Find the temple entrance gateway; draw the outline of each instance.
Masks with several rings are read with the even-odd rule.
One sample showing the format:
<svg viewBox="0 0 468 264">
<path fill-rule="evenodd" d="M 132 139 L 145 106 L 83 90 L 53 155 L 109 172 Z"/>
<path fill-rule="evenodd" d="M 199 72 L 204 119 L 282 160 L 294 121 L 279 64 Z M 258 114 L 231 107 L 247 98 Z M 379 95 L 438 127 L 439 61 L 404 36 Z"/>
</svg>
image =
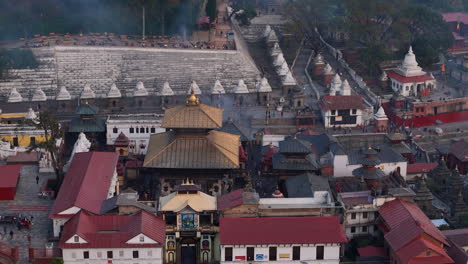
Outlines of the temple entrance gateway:
<svg viewBox="0 0 468 264">
<path fill-rule="evenodd" d="M 196 264 L 197 262 L 197 252 L 196 241 L 192 238 L 184 238 L 181 242 L 181 263 L 184 264 Z"/>
</svg>

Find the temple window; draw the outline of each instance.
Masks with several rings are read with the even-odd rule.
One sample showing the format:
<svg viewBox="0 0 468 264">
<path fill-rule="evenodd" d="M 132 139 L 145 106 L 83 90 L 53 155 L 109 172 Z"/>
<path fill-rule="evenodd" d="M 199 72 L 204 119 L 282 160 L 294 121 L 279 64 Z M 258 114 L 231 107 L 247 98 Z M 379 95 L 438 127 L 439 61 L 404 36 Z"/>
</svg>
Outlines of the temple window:
<svg viewBox="0 0 468 264">
<path fill-rule="evenodd" d="M 132 127 L 130 127 L 129 131 L 130 133 L 134 133 L 134 128 Z"/>
<path fill-rule="evenodd" d="M 155 128 L 153 127 L 151 127 L 151 133 L 155 133 Z"/>
<path fill-rule="evenodd" d="M 336 110 L 331 110 L 331 114 L 332 116 L 336 115 Z"/>
<path fill-rule="evenodd" d="M 114 127 L 113 129 L 113 133 L 118 133 L 118 128 Z"/>
<path fill-rule="evenodd" d="M 351 109 L 351 113 L 352 115 L 356 115 L 357 114 L 357 110 L 355 109 Z"/>
<path fill-rule="evenodd" d="M 140 129 L 140 133 L 145 133 L 145 128 L 141 127 Z"/>
</svg>

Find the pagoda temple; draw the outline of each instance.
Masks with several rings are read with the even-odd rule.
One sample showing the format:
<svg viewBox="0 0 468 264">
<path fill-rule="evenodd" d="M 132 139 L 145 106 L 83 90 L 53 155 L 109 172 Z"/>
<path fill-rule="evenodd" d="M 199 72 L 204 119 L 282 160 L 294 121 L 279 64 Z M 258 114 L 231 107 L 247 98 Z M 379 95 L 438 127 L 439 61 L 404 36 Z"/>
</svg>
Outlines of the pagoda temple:
<svg viewBox="0 0 468 264">
<path fill-rule="evenodd" d="M 377 167 L 381 162 L 377 156 L 377 152 L 369 146 L 366 150 L 362 151 L 363 157 L 360 162 L 363 166 L 352 171 L 354 176 L 360 179 L 364 189 L 365 186 L 367 189 L 376 190 L 381 187 L 378 181 L 382 178 L 385 177 L 385 173 L 381 169 Z"/>
<path fill-rule="evenodd" d="M 428 175 L 431 177 L 440 189 L 440 192 L 444 194 L 447 192 L 447 184 L 448 180 L 451 175 L 451 173 L 445 161 L 444 157 L 442 157 L 439 161 L 437 167 L 430 171 Z"/>
<path fill-rule="evenodd" d="M 434 208 L 432 204 L 433 196 L 430 190 L 428 189 L 426 179 L 426 175 L 427 174 L 423 173 L 420 178 L 415 191 L 416 195 L 413 199 L 414 199 L 415 202 L 424 213 L 429 216 L 434 216 Z"/>
<path fill-rule="evenodd" d="M 161 127 L 166 128 L 166 132 L 155 134 L 151 136 L 148 149 L 143 166 L 152 174 L 159 174 L 161 189 L 161 194 L 169 194 L 175 185 L 181 184 L 185 178 L 190 177 L 200 184 L 201 190 L 207 192 L 211 190 L 219 194 L 223 190 L 231 188 L 222 180 L 227 176 L 232 176 L 239 170 L 239 156 L 240 136 L 215 130 L 222 128 L 223 109 L 201 104 L 193 88 L 185 104 L 166 109 Z"/>
</svg>

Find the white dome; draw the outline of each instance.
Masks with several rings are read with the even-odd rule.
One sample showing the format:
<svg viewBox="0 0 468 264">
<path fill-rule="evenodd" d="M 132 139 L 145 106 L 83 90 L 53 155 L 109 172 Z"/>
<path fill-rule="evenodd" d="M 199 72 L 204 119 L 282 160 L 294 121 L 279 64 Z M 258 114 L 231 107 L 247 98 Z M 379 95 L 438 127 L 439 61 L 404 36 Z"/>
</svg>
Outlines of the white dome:
<svg viewBox="0 0 468 264">
<path fill-rule="evenodd" d="M 375 114 L 374 116 L 376 120 L 388 120 L 388 117 L 387 117 L 385 112 L 382 106 L 380 106 L 378 110 Z"/>
<path fill-rule="evenodd" d="M 221 83 L 220 80 L 216 80 L 216 81 L 211 91 L 211 94 L 225 94 L 225 92 L 224 88 Z"/>
<path fill-rule="evenodd" d="M 61 86 L 61 87 L 57 96 L 56 95 L 56 100 L 61 101 L 67 100 L 71 100 L 71 96 L 69 92 L 68 91 L 65 86 Z"/>
<path fill-rule="evenodd" d="M 45 101 L 47 100 L 47 96 L 46 95 L 42 90 L 41 88 L 37 88 L 33 96 L 32 101 Z"/>
<path fill-rule="evenodd" d="M 320 52 L 315 58 L 314 60 L 314 64 L 316 65 L 325 64 L 323 56 L 322 56 Z"/>
<path fill-rule="evenodd" d="M 171 87 L 170 86 L 169 82 L 165 81 L 161 89 L 157 93 L 157 95 L 162 96 L 173 96 L 174 94 L 174 93 Z"/>
<path fill-rule="evenodd" d="M 275 59 L 274 62 L 274 66 L 279 67 L 285 62 L 285 61 L 284 57 L 282 53 L 279 53 Z"/>
<path fill-rule="evenodd" d="M 33 109 L 31 108 L 29 108 L 28 111 L 27 115 L 24 117 L 27 119 L 32 120 L 37 118 L 37 116 Z"/>
<path fill-rule="evenodd" d="M 249 93 L 249 91 L 243 79 L 240 79 L 237 86 L 235 87 L 234 92 L 236 94 L 242 94 Z"/>
<path fill-rule="evenodd" d="M 86 84 L 83 89 L 81 93 L 80 99 L 91 99 L 96 97 L 94 92 L 91 88 L 89 84 Z"/>
<path fill-rule="evenodd" d="M 144 85 L 143 82 L 139 81 L 138 81 L 135 88 L 133 95 L 133 96 L 137 97 L 144 96 L 148 96 L 148 94 L 149 94 Z"/>
<path fill-rule="evenodd" d="M 295 79 L 292 75 L 291 71 L 287 71 L 289 72 L 282 78 L 282 84 L 286 86 L 290 86 L 297 85 L 297 83 Z"/>
<path fill-rule="evenodd" d="M 194 94 L 198 95 L 202 94 L 202 93 L 198 85 L 195 80 L 193 80 L 188 90 L 188 94 L 192 94 L 191 93 L 192 88 L 194 90 Z"/>
<path fill-rule="evenodd" d="M 326 75 L 333 75 L 334 73 L 334 72 L 331 66 L 329 66 L 331 65 L 327 63 L 323 70 L 323 74 Z"/>
<path fill-rule="evenodd" d="M 288 73 L 289 69 L 289 68 L 286 62 L 284 62 L 281 66 L 281 67 L 277 69 L 277 74 L 281 76 L 285 76 Z"/>
<path fill-rule="evenodd" d="M 281 49 L 278 42 L 275 42 L 270 52 L 271 57 L 272 56 L 276 56 L 281 53 L 282 53 Z"/>
<path fill-rule="evenodd" d="M 411 45 L 407 54 L 406 54 L 404 59 L 401 65 L 398 69 L 399 72 L 403 75 L 408 77 L 410 76 L 414 76 L 425 75 L 425 72 L 423 72 L 421 67 L 419 67 L 414 53 L 413 52 Z"/>
<path fill-rule="evenodd" d="M 263 77 L 260 82 L 258 86 L 258 87 L 257 91 L 260 92 L 272 92 L 272 89 L 266 77 Z"/>
<path fill-rule="evenodd" d="M 111 87 L 107 94 L 107 98 L 119 98 L 121 97 L 121 93 L 119 89 L 117 87 L 115 83 L 114 82 L 111 86 Z"/>
<path fill-rule="evenodd" d="M 332 80 L 330 87 L 331 89 L 332 87 L 335 91 L 339 91 L 341 89 L 342 81 L 339 75 L 340 74 L 335 74 L 335 75 Z"/>
<path fill-rule="evenodd" d="M 351 95 L 351 88 L 349 83 L 346 78 L 342 83 L 341 90 L 341 95 Z"/>
<path fill-rule="evenodd" d="M 10 93 L 8 100 L 8 102 L 12 103 L 15 102 L 22 102 L 23 100 L 22 96 L 21 95 L 16 89 L 17 88 L 13 87 Z"/>
</svg>

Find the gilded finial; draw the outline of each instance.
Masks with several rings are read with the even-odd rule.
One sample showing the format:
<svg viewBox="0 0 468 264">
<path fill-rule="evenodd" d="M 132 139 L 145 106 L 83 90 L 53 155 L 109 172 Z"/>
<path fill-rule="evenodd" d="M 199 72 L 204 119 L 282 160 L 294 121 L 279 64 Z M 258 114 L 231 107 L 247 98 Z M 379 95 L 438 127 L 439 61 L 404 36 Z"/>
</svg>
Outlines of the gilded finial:
<svg viewBox="0 0 468 264">
<path fill-rule="evenodd" d="M 196 97 L 198 96 L 196 96 L 193 88 L 191 88 L 191 93 L 188 98 L 186 102 L 186 105 L 189 106 L 195 106 L 199 104 L 199 98 Z"/>
</svg>

